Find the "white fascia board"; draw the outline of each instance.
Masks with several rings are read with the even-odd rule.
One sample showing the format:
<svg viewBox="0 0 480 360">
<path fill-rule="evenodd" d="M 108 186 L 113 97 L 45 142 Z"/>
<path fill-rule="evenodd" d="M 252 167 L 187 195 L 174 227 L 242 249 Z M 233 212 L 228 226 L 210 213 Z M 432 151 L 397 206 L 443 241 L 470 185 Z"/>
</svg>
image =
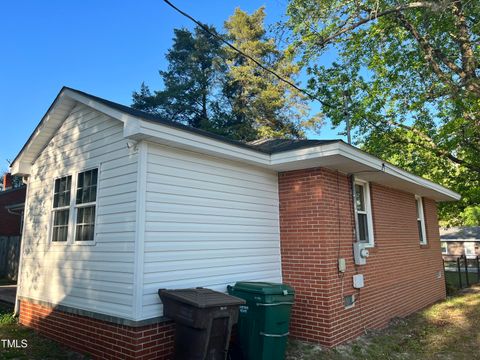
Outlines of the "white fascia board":
<svg viewBox="0 0 480 360">
<path fill-rule="evenodd" d="M 9 170 L 12 175 L 21 176 L 26 176 L 30 174 L 31 170 L 31 164 L 27 162 L 21 161 L 21 159 L 20 159 L 16 161 L 11 165 Z"/>
<path fill-rule="evenodd" d="M 64 94 L 74 100 L 94 109 L 107 115 L 123 122 L 125 122 L 129 118 L 133 118 L 132 116 L 103 104 L 80 94 L 72 91 L 68 89 L 64 89 Z"/>
<path fill-rule="evenodd" d="M 138 141 L 145 140 L 203 152 L 216 156 L 234 159 L 248 162 L 257 165 L 266 167 L 270 165 L 270 155 L 217 140 L 169 126 L 144 120 L 117 110 L 113 109 L 108 106 L 66 89 L 66 95 L 77 101 L 124 123 L 124 137 L 130 139 Z"/>
<path fill-rule="evenodd" d="M 295 162 L 303 160 L 308 160 L 330 156 L 339 155 L 339 148 L 340 142 L 335 142 L 329 144 L 321 145 L 309 148 L 283 152 L 271 155 L 271 159 L 270 163 L 273 167 L 290 162 Z"/>
<path fill-rule="evenodd" d="M 145 138 L 145 135 L 142 134 L 140 124 L 141 120 L 138 119 L 133 117 L 130 117 L 125 120 L 123 130 L 123 136 L 126 138 L 136 140 L 141 140 Z"/>
<path fill-rule="evenodd" d="M 187 131 L 159 123 L 144 120 L 108 106 L 69 89 L 64 89 L 59 95 L 49 112 L 55 112 L 55 107 L 60 106 L 64 99 L 68 98 L 90 107 L 115 119 L 122 121 L 124 125 L 124 137 L 138 141 L 145 140 L 204 153 L 215 156 L 249 163 L 261 167 L 276 171 L 280 171 L 282 164 L 299 162 L 297 168 L 303 168 L 300 162 L 309 160 L 318 161 L 318 166 L 321 166 L 321 159 L 337 155 L 376 170 L 382 170 L 386 173 L 402 180 L 434 191 L 453 200 L 460 200 L 460 195 L 444 187 L 400 169 L 390 164 L 385 164 L 382 160 L 342 142 L 336 142 L 309 148 L 282 152 L 271 155 L 241 146 Z M 12 165 L 12 174 L 28 175 L 30 170 L 29 158 L 25 155 L 32 146 L 30 142 Z M 44 127 L 47 121 L 43 121 L 35 132 L 34 137 L 41 131 L 45 131 Z M 306 167 L 310 167 L 312 161 L 303 163 Z M 48 113 L 45 120 L 49 119 Z"/>
<path fill-rule="evenodd" d="M 432 190 L 452 200 L 460 200 L 460 195 L 442 186 L 412 174 L 385 162 L 378 158 L 343 142 L 337 142 L 299 150 L 290 151 L 269 155 L 214 139 L 208 138 L 199 134 L 195 134 L 160 124 L 140 120 L 140 123 L 133 123 L 124 131 L 131 138 L 139 140 L 143 139 L 176 147 L 197 151 L 215 156 L 241 161 L 276 171 L 284 164 L 324 158 L 337 155 L 346 158 L 375 170 L 382 171 L 387 174 L 406 182 Z M 321 166 L 321 160 L 318 165 Z"/>
<path fill-rule="evenodd" d="M 350 145 L 343 143 L 339 143 L 339 147 L 340 155 L 342 155 L 358 162 L 379 170 L 383 169 L 384 172 L 408 182 L 427 188 L 442 194 L 454 200 L 460 200 L 461 195 L 444 187 L 433 182 L 403 170 L 361 150 L 357 149 Z"/>
<path fill-rule="evenodd" d="M 27 142 L 21 150 L 10 167 L 13 175 L 29 175 L 30 171 L 30 166 L 35 160 L 39 153 L 43 150 L 73 107 L 74 101 L 63 90 L 58 95 L 31 135 Z"/>
<path fill-rule="evenodd" d="M 270 167 L 270 155 L 240 146 L 215 139 L 210 138 L 197 134 L 189 132 L 176 128 L 147 121 L 140 121 L 140 134 L 150 141 L 185 149 L 205 153 L 214 156 L 246 162 L 261 167 Z M 139 137 L 138 132 L 135 137 Z"/>
<path fill-rule="evenodd" d="M 432 190 L 445 196 L 453 200 L 458 200 L 462 197 L 457 193 L 435 183 L 410 173 L 388 163 L 376 157 L 343 142 L 338 142 L 324 145 L 322 145 L 310 148 L 283 152 L 271 156 L 271 165 L 274 167 L 289 162 L 295 162 L 304 160 L 308 160 L 330 156 L 338 155 L 351 160 L 359 164 L 365 165 L 373 170 L 378 170 L 407 182 Z"/>
</svg>

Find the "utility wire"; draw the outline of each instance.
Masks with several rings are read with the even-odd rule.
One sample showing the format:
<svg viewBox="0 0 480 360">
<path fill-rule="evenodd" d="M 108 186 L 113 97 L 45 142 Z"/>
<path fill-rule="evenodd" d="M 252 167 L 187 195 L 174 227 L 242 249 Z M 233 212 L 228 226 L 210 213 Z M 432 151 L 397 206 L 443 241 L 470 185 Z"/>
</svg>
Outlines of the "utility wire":
<svg viewBox="0 0 480 360">
<path fill-rule="evenodd" d="M 251 56 L 245 53 L 229 42 L 219 35 L 210 31 L 207 26 L 203 24 L 190 15 L 185 12 L 177 7 L 168 0 L 163 0 L 164 2 L 176 11 L 196 24 L 207 33 L 214 37 L 245 58 L 251 61 L 265 71 L 271 74 L 281 81 L 283 82 L 309 97 L 311 100 L 315 100 L 319 102 L 322 106 L 327 107 L 331 109 L 335 109 L 336 107 L 324 101 L 313 94 L 307 90 L 302 88 L 298 86 L 290 80 L 286 79 L 257 60 Z M 366 117 L 362 117 L 365 121 L 378 130 L 379 125 L 373 121 Z"/>
<path fill-rule="evenodd" d="M 286 79 L 257 60 L 251 56 L 242 51 L 219 35 L 212 32 L 203 24 L 190 15 L 180 9 L 173 4 L 168 0 L 163 0 L 166 4 L 185 17 L 189 19 L 201 28 L 206 32 L 213 37 L 217 39 L 242 56 L 247 59 L 251 61 L 264 70 L 269 73 L 276 77 L 276 78 L 292 87 L 298 91 L 308 96 L 310 99 L 318 101 L 321 105 L 326 107 L 333 108 L 333 106 L 325 102 L 314 95 L 307 90 L 302 88 L 298 86 L 290 80 Z"/>
</svg>

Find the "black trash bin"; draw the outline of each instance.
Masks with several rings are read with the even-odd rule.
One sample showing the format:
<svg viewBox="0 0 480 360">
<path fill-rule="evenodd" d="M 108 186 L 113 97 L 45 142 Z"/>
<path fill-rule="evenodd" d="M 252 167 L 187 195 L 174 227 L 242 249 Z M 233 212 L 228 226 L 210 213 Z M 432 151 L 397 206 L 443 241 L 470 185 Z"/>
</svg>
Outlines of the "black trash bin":
<svg viewBox="0 0 480 360">
<path fill-rule="evenodd" d="M 174 359 L 179 360 L 226 360 L 232 326 L 237 322 L 238 318 L 239 305 L 245 304 L 245 300 L 209 289 L 201 288 L 183 289 L 175 290 L 159 289 L 158 293 L 162 301 L 164 310 L 164 316 L 173 319 L 176 323 L 175 346 L 175 352 Z"/>
</svg>

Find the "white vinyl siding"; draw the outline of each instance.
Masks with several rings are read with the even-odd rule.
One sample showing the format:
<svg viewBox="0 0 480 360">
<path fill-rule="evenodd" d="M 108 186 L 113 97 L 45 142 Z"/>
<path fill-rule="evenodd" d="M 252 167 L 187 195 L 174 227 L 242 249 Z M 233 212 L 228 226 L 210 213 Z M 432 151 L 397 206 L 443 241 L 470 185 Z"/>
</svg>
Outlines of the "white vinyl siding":
<svg viewBox="0 0 480 360">
<path fill-rule="evenodd" d="M 128 149 L 123 134 L 123 124 L 88 107 L 79 105 L 75 107 L 47 146 L 33 164 L 30 178 L 25 221 L 25 233 L 19 295 L 30 298 L 129 319 L 133 319 L 133 289 L 135 248 L 137 172 L 138 168 L 137 154 Z M 93 168 L 98 168 L 98 190 L 96 200 L 97 210 L 95 228 L 95 245 L 82 247 L 79 241 L 66 244 L 52 244 L 48 237 L 52 211 L 54 178 L 70 174 L 75 177 L 78 173 Z M 76 189 L 72 188 L 71 197 L 76 198 Z"/>
<path fill-rule="evenodd" d="M 276 173 L 239 163 L 160 145 L 148 144 L 145 212 L 145 233 L 144 238 L 142 319 L 163 315 L 157 292 L 159 288 L 207 287 L 226 292 L 226 285 L 242 280 L 281 281 L 281 266 L 279 236 L 278 189 Z"/>
<path fill-rule="evenodd" d="M 447 255 L 448 255 L 449 251 L 448 253 L 448 243 L 446 242 L 441 242 L 441 246 L 442 254 Z"/>
</svg>

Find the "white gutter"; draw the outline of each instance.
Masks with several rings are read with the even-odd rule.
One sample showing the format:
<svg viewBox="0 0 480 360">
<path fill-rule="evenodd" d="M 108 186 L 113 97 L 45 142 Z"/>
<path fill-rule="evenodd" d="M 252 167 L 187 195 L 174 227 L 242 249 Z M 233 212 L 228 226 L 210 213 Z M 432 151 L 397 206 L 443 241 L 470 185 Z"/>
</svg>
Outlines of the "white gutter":
<svg viewBox="0 0 480 360">
<path fill-rule="evenodd" d="M 257 166 L 270 169 L 274 171 L 282 171 L 282 165 L 289 164 L 302 168 L 301 162 L 305 161 L 305 168 L 317 166 L 322 166 L 322 159 L 339 157 L 351 160 L 358 164 L 377 170 L 381 170 L 385 173 L 408 183 L 428 189 L 440 195 L 439 198 L 448 198 L 448 200 L 460 200 L 460 195 L 442 186 L 417 176 L 385 162 L 378 158 L 343 142 L 336 142 L 303 149 L 287 151 L 270 155 L 248 147 L 222 140 L 199 133 L 136 117 L 108 106 L 69 89 L 63 89 L 59 96 L 56 106 L 61 105 L 61 101 L 67 98 L 83 104 L 122 122 L 124 126 L 124 137 L 137 141 L 145 140 L 207 154 L 214 156 L 248 163 Z M 28 144 L 11 166 L 12 172 L 26 175 L 30 173 L 30 164 L 22 161 L 23 153 L 29 149 Z"/>
</svg>

